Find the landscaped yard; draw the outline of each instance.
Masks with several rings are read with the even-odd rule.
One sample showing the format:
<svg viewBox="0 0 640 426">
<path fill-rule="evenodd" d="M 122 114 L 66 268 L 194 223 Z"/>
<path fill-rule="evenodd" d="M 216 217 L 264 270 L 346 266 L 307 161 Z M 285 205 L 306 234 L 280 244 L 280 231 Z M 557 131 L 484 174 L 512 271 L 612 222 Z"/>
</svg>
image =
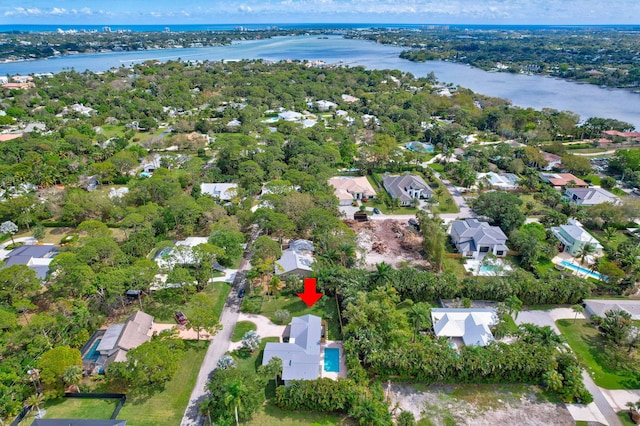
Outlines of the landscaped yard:
<svg viewBox="0 0 640 426">
<path fill-rule="evenodd" d="M 179 425 L 194 387 L 203 360 L 209 343 L 208 341 L 185 341 L 185 352 L 182 358 L 177 372 L 174 378 L 166 384 L 164 390 L 142 401 L 138 401 L 134 398 L 129 398 L 118 415 L 118 419 L 127 419 L 127 425 L 136 426 L 172 426 Z"/>
<path fill-rule="evenodd" d="M 292 317 L 310 314 L 316 315 L 327 321 L 328 327 L 328 340 L 342 340 L 342 334 L 340 328 L 337 308 L 335 298 L 324 296 L 315 304 L 310 309 L 297 295 L 290 292 L 284 292 L 277 297 L 257 296 L 249 297 L 250 303 L 255 303 L 260 304 L 259 312 L 253 312 L 266 316 L 271 319 L 274 323 L 279 323 L 274 313 L 278 310 L 288 310 Z"/>
<path fill-rule="evenodd" d="M 101 419 L 106 420 L 110 418 L 120 399 L 97 399 L 75 398 L 59 398 L 43 402 L 40 407 L 43 412 L 46 410 L 45 418 L 49 419 L 60 418 L 77 419 L 81 418 L 88 419 Z M 30 425 L 38 411 L 34 409 L 25 418 L 21 423 L 23 425 Z"/>
<path fill-rule="evenodd" d="M 237 342 L 241 340 L 245 333 L 252 330 L 256 330 L 257 328 L 256 324 L 250 321 L 241 321 L 236 324 L 231 340 L 233 342 Z"/>
<path fill-rule="evenodd" d="M 158 323 L 175 323 L 174 315 L 176 311 L 181 311 L 189 318 L 191 310 L 190 300 L 187 304 L 182 303 L 181 289 L 168 289 L 157 291 L 143 301 L 143 310 L 154 317 L 154 321 Z M 213 309 L 217 316 L 220 316 L 229 292 L 231 288 L 230 284 L 226 282 L 215 282 L 208 285 L 205 293 L 209 295 L 214 302 Z M 194 295 L 189 295 L 188 300 L 192 299 Z"/>
<path fill-rule="evenodd" d="M 349 425 L 355 425 L 356 423 L 345 415 L 331 415 L 322 413 L 308 412 L 294 412 L 284 411 L 274 406 L 267 403 L 258 410 L 250 421 L 244 424 L 251 426 L 310 426 Z"/>
<path fill-rule="evenodd" d="M 602 364 L 602 348 L 600 345 L 601 339 L 597 330 L 591 326 L 588 320 L 578 320 L 574 322 L 573 320 L 558 320 L 556 323 L 562 334 L 594 380 L 597 385 L 606 389 L 634 389 L 637 385 L 637 378 L 627 376 L 624 372 L 616 371 L 612 371 Z"/>
</svg>

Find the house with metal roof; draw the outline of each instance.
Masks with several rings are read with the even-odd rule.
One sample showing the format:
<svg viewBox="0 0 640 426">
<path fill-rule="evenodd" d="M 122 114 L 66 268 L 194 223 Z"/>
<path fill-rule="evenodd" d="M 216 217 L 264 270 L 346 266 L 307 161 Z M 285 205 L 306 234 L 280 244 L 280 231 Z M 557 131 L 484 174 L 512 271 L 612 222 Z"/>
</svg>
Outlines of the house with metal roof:
<svg viewBox="0 0 640 426">
<path fill-rule="evenodd" d="M 36 274 L 42 281 L 46 280 L 49 270 L 49 265 L 53 259 L 60 251 L 59 246 L 49 245 L 23 245 L 8 253 L 5 258 L 6 259 L 5 264 L 1 267 L 4 268 L 18 264 L 26 265 L 30 269 L 36 272 Z"/>
<path fill-rule="evenodd" d="M 632 320 L 640 320 L 640 300 L 620 299 L 585 299 L 584 301 L 586 312 L 590 315 L 595 315 L 600 317 L 604 317 L 606 312 L 614 310 L 624 311 L 630 314 Z"/>
<path fill-rule="evenodd" d="M 314 249 L 313 242 L 306 240 L 292 240 L 288 249 L 283 251 L 281 258 L 276 261 L 274 266 L 275 274 L 284 277 L 288 275 L 296 275 L 300 277 L 306 277 L 311 275 L 314 259 L 313 255 Z"/>
<path fill-rule="evenodd" d="M 99 370 L 106 370 L 111 362 L 122 362 L 126 361 L 126 355 L 128 351 L 137 347 L 151 339 L 151 331 L 153 323 L 153 316 L 147 314 L 141 311 L 138 311 L 132 315 L 122 324 L 115 324 L 108 327 L 96 348 L 96 351 L 99 355 L 95 363 Z"/>
<path fill-rule="evenodd" d="M 408 206 L 411 204 L 412 200 L 427 199 L 433 196 L 433 191 L 420 176 L 406 174 L 398 176 L 392 176 L 388 175 L 383 178 L 382 183 L 385 189 L 392 199 L 398 199 L 401 206 Z"/>
<path fill-rule="evenodd" d="M 498 319 L 494 309 L 452 308 L 435 308 L 431 310 L 432 322 L 436 336 L 440 336 L 452 338 L 461 338 L 463 343 L 466 345 L 485 346 L 495 339 L 489 327 L 498 323 Z"/>
<path fill-rule="evenodd" d="M 617 205 L 621 203 L 621 200 L 616 196 L 610 192 L 602 188 L 596 187 L 591 187 L 589 188 L 567 188 L 565 191 L 565 196 L 573 203 L 579 206 L 591 206 L 608 202 Z"/>
<path fill-rule="evenodd" d="M 452 222 L 450 233 L 451 239 L 456 248 L 459 253 L 468 258 L 478 259 L 484 257 L 487 253 L 491 253 L 497 257 L 505 257 L 507 253 L 508 249 L 506 245 L 508 238 L 499 227 L 490 225 L 486 222 L 481 222 L 476 219 L 466 219 L 464 220 L 457 220 Z"/>
<path fill-rule="evenodd" d="M 561 241 L 561 251 L 567 252 L 572 256 L 578 256 L 582 249 L 586 244 L 590 244 L 594 249 L 594 255 L 602 255 L 603 251 L 603 246 L 589 233 L 583 228 L 581 223 L 574 219 L 569 219 L 568 224 L 557 227 L 552 227 L 551 231 L 556 238 Z"/>
<path fill-rule="evenodd" d="M 237 195 L 238 187 L 238 183 L 201 183 L 200 187 L 201 195 L 209 195 L 215 198 L 217 198 L 223 201 L 229 201 Z"/>
<path fill-rule="evenodd" d="M 489 172 L 485 173 L 478 173 L 476 181 L 481 181 L 483 180 L 487 182 L 489 186 L 495 189 L 506 190 L 516 190 L 519 186 L 517 182 L 520 180 L 515 174 L 509 173 L 502 173 Z"/>
<path fill-rule="evenodd" d="M 283 367 L 282 372 L 282 378 L 287 386 L 289 380 L 315 380 L 320 376 L 321 370 L 321 347 L 322 327 L 321 318 L 313 315 L 304 315 L 304 316 L 292 318 L 290 326 L 290 334 L 289 341 L 285 343 L 268 342 L 265 347 L 263 357 L 262 365 L 267 365 L 270 359 L 274 357 L 281 358 Z"/>
</svg>

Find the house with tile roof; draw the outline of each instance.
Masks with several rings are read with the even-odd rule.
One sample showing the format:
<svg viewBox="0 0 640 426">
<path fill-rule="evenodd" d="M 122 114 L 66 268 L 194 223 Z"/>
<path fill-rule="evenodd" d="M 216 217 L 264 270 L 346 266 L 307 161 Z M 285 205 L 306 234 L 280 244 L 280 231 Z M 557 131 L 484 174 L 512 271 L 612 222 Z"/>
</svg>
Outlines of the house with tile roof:
<svg viewBox="0 0 640 426">
<path fill-rule="evenodd" d="M 556 238 L 560 241 L 561 245 L 560 250 L 568 253 L 572 256 L 578 256 L 582 249 L 587 243 L 594 247 L 594 255 L 602 255 L 603 251 L 603 246 L 589 233 L 583 228 L 581 223 L 574 219 L 569 219 L 567 224 L 556 227 L 552 227 L 551 231 Z"/>
<path fill-rule="evenodd" d="M 451 225 L 450 235 L 453 243 L 459 253 L 468 258 L 479 259 L 483 258 L 487 253 L 491 253 L 497 257 L 505 257 L 507 253 L 508 249 L 506 245 L 508 238 L 499 227 L 490 225 L 486 222 L 481 222 L 476 219 L 454 220 Z"/>
<path fill-rule="evenodd" d="M 274 357 L 279 357 L 282 361 L 282 378 L 287 386 L 289 380 L 316 380 L 320 376 L 321 360 L 321 352 L 322 322 L 320 317 L 312 315 L 304 315 L 304 316 L 292 318 L 290 326 L 290 334 L 289 341 L 285 343 L 268 342 L 265 347 L 263 357 L 262 365 L 267 365 L 270 359 Z"/>
<path fill-rule="evenodd" d="M 122 324 L 115 324 L 108 327 L 97 346 L 96 351 L 99 355 L 96 364 L 99 369 L 106 370 L 111 362 L 122 362 L 126 361 L 126 355 L 128 351 L 137 347 L 151 339 L 151 331 L 153 323 L 153 316 L 147 314 L 141 311 L 138 311 L 132 315 Z"/>
<path fill-rule="evenodd" d="M 571 187 L 579 187 L 586 188 L 589 186 L 586 182 L 570 173 L 540 173 L 540 177 L 543 182 L 548 183 L 554 187 L 554 189 L 562 189 L 568 186 Z"/>
<path fill-rule="evenodd" d="M 394 176 L 384 176 L 382 182 L 383 186 L 392 199 L 398 199 L 401 206 L 409 206 L 413 200 L 427 199 L 433 196 L 434 192 L 433 191 L 420 176 L 405 174 L 404 175 Z"/>
<path fill-rule="evenodd" d="M 365 176 L 360 176 L 356 177 L 352 176 L 339 176 L 329 179 L 328 184 L 334 187 L 334 193 L 342 206 L 349 205 L 355 200 L 360 200 L 372 198 L 376 197 L 376 192 Z"/>
<path fill-rule="evenodd" d="M 567 188 L 565 191 L 565 196 L 573 203 L 579 206 L 591 206 L 603 203 L 610 203 L 617 205 L 621 203 L 621 200 L 616 196 L 610 192 L 602 188 L 596 187 L 592 187 L 588 188 Z"/>
<path fill-rule="evenodd" d="M 485 346 L 495 339 L 489 327 L 498 323 L 498 319 L 494 309 L 452 308 L 431 308 L 432 322 L 436 336 L 441 336 L 455 339 L 457 338 L 461 339 L 464 345 Z"/>
<path fill-rule="evenodd" d="M 283 277 L 289 275 L 295 275 L 301 277 L 307 277 L 311 275 L 314 259 L 313 255 L 314 249 L 313 243 L 308 240 L 291 240 L 288 249 L 283 251 L 281 258 L 276 261 L 274 266 L 275 274 Z"/>
</svg>

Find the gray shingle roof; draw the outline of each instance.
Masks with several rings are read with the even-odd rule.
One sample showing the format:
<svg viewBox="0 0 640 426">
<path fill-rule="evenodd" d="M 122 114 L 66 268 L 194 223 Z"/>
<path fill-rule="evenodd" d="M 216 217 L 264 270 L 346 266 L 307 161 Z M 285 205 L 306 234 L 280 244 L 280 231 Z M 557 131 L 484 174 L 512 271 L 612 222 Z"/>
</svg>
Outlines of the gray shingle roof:
<svg viewBox="0 0 640 426">
<path fill-rule="evenodd" d="M 415 189 L 421 189 L 424 194 L 432 195 L 433 191 L 420 176 L 406 175 L 401 175 L 399 176 L 385 176 L 383 179 L 383 185 L 392 198 L 397 198 L 403 201 L 409 201 L 412 199 L 406 190 L 410 188 Z"/>
<path fill-rule="evenodd" d="M 481 244 L 487 245 L 488 244 L 504 246 L 508 238 L 499 227 L 490 225 L 486 222 L 481 222 L 476 219 L 466 219 L 452 222 L 452 237 L 455 243 L 459 245 L 459 250 L 466 243 L 465 247 L 477 247 Z M 468 251 L 475 251 L 475 249 L 469 249 Z"/>
</svg>

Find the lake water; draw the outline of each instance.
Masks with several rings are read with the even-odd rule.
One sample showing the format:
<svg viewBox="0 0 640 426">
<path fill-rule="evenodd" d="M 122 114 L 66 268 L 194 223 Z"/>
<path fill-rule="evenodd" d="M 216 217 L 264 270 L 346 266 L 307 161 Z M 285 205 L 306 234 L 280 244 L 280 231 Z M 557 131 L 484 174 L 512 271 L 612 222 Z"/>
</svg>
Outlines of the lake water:
<svg viewBox="0 0 640 426">
<path fill-rule="evenodd" d="M 559 110 L 570 110 L 580 115 L 583 120 L 592 117 L 613 118 L 632 123 L 640 129 L 640 95 L 626 90 L 601 88 L 593 85 L 565 81 L 548 77 L 503 73 L 491 73 L 465 65 L 439 61 L 416 63 L 398 58 L 402 48 L 377 44 L 368 41 L 344 39 L 338 36 L 324 38 L 310 37 L 279 37 L 270 39 L 245 41 L 226 46 L 148 51 L 116 52 L 58 57 L 45 60 L 0 64 L 0 75 L 57 72 L 70 69 L 100 71 L 153 59 L 164 61 L 177 59 L 188 60 L 205 60 L 264 59 L 277 61 L 285 59 L 320 60 L 330 63 L 342 62 L 349 65 L 361 65 L 370 69 L 397 69 L 411 73 L 417 77 L 424 77 L 433 71 L 440 81 L 466 87 L 478 93 L 511 100 L 514 105 L 539 109 L 547 107 Z"/>
</svg>

